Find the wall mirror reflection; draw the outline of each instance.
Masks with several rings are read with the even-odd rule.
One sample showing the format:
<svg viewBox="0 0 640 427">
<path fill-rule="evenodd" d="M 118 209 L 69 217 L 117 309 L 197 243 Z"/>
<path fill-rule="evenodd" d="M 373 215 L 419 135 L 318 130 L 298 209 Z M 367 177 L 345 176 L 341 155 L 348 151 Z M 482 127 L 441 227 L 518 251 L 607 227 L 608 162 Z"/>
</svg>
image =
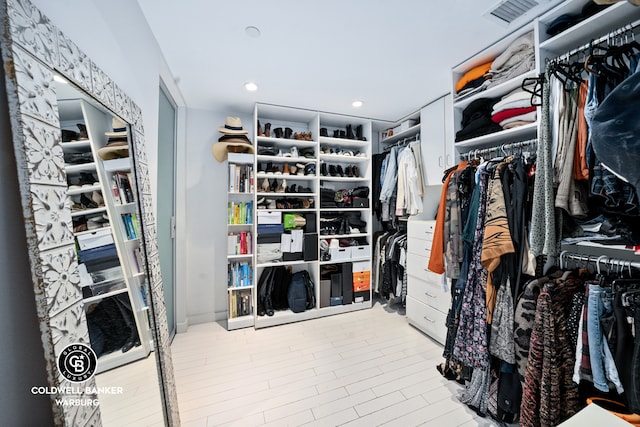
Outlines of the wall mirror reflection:
<svg viewBox="0 0 640 427">
<path fill-rule="evenodd" d="M 162 425 L 163 421 L 160 390 L 157 374 L 149 299 L 148 273 L 144 255 L 144 245 L 136 173 L 132 159 L 133 155 L 130 125 L 101 105 L 60 75 L 55 74 L 55 81 L 63 151 L 68 188 L 68 202 L 70 206 L 84 308 L 91 347 L 98 357 L 96 387 L 112 393 L 98 393 L 103 425 L 108 426 L 130 425 L 137 420 L 150 425 Z"/>
</svg>

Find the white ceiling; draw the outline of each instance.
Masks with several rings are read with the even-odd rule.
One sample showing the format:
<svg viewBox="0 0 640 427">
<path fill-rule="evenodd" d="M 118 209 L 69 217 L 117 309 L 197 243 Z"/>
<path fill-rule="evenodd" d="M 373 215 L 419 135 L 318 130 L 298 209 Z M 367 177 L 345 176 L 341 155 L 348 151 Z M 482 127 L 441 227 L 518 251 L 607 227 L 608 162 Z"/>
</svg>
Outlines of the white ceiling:
<svg viewBox="0 0 640 427">
<path fill-rule="evenodd" d="M 251 114 L 255 101 L 393 121 L 403 118 L 429 102 L 450 91 L 452 67 L 513 30 L 481 16 L 498 0 L 327 0 L 323 1 L 297 0 L 236 0 L 232 1 L 172 0 L 138 0 L 183 95 L 188 107 Z M 244 31 L 248 25 L 260 28 L 261 36 L 253 39 Z M 242 85 L 248 81 L 257 82 L 259 90 L 253 93 L 246 92 Z M 353 100 L 363 100 L 365 105 L 357 110 L 350 105 Z"/>
</svg>

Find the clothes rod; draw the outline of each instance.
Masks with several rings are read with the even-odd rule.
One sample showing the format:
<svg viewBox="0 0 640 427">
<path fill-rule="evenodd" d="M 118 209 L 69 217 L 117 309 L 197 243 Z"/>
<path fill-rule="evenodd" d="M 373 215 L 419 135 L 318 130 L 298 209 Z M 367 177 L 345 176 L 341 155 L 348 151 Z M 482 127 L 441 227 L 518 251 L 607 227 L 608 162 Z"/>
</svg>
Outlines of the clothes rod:
<svg viewBox="0 0 640 427">
<path fill-rule="evenodd" d="M 640 20 L 635 21 L 635 22 L 628 24 L 623 27 L 617 29 L 597 39 L 594 39 L 587 43 L 581 46 L 552 59 L 546 61 L 549 63 L 560 62 L 567 60 L 574 55 L 581 52 L 586 51 L 597 46 L 598 45 L 603 42 L 609 40 L 625 33 L 629 32 L 633 33 L 634 29 L 640 26 Z"/>
<path fill-rule="evenodd" d="M 471 150 L 465 153 L 460 153 L 460 158 L 470 160 L 473 158 L 478 158 L 478 156 L 483 155 L 489 154 L 493 152 L 497 152 L 502 151 L 503 155 L 507 155 L 507 151 L 522 147 L 535 145 L 538 141 L 538 138 L 528 140 L 504 144 L 497 146 L 481 149 Z"/>
<path fill-rule="evenodd" d="M 597 268 L 599 269 L 601 265 L 605 267 L 621 269 L 629 268 L 634 268 L 640 270 L 640 262 L 624 260 L 610 257 L 603 255 L 596 257 L 592 255 L 573 253 L 566 251 L 562 251 L 559 257 L 560 268 L 563 269 L 566 262 L 566 260 L 571 260 L 588 263 L 595 263 Z"/>
</svg>

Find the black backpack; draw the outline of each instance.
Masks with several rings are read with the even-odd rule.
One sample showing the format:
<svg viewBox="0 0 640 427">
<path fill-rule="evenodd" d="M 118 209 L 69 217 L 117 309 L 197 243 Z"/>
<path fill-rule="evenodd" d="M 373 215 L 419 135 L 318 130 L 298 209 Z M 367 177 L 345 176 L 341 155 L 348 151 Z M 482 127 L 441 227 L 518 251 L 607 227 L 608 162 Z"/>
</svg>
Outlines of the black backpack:
<svg viewBox="0 0 640 427">
<path fill-rule="evenodd" d="M 288 289 L 287 296 L 289 308 L 295 313 L 303 312 L 307 309 L 312 309 L 316 306 L 314 285 L 308 272 L 309 271 L 304 270 L 295 273 L 291 276 L 291 280 Z"/>
</svg>

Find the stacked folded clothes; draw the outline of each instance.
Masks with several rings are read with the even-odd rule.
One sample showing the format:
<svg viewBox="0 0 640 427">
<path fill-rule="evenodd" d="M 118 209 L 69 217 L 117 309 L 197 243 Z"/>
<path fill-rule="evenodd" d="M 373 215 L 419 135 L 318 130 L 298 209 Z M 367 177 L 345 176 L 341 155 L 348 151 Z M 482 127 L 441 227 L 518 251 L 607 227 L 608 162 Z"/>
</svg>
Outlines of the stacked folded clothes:
<svg viewBox="0 0 640 427">
<path fill-rule="evenodd" d="M 534 43 L 533 30 L 514 40 L 500 55 L 491 61 L 474 67 L 466 72 L 456 83 L 456 98 L 468 96 L 504 82 L 526 72 L 535 68 Z"/>
<path fill-rule="evenodd" d="M 535 122 L 537 118 L 536 113 L 536 107 L 531 104 L 531 94 L 520 88 L 502 97 L 501 100 L 493 105 L 491 116 L 491 120 L 500 126 L 504 130 L 528 124 Z"/>
<path fill-rule="evenodd" d="M 533 30 L 515 39 L 507 48 L 504 52 L 494 59 L 490 72 L 491 74 L 491 81 L 487 84 L 487 88 L 497 85 L 529 71 L 535 68 L 534 39 Z"/>
<path fill-rule="evenodd" d="M 500 131 L 503 129 L 500 125 L 492 121 L 492 117 L 493 107 L 496 102 L 494 98 L 480 98 L 470 103 L 462 112 L 462 119 L 461 123 L 462 127 L 456 134 L 456 142 L 461 141 Z"/>
</svg>

